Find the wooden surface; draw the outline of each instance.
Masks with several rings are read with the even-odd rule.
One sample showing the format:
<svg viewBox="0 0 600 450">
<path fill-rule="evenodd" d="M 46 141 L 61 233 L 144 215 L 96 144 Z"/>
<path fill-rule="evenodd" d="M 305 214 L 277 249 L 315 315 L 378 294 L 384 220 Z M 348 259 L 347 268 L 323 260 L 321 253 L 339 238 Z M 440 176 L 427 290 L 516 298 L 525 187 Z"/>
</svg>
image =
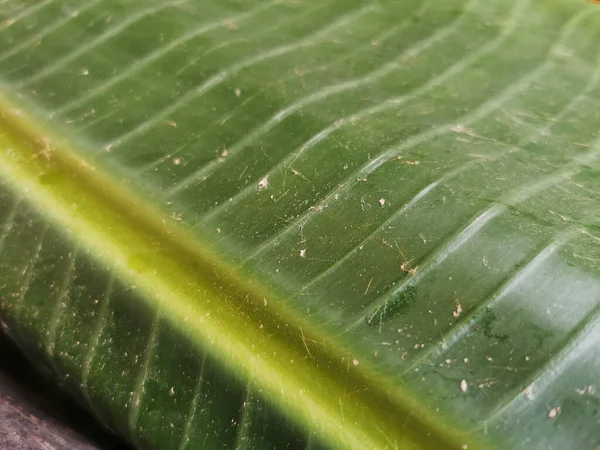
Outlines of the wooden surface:
<svg viewBox="0 0 600 450">
<path fill-rule="evenodd" d="M 51 384 L 39 377 L 11 342 L 0 335 L 0 450 L 133 450 L 113 435 L 101 428 L 87 412 L 67 398 Z"/>
<path fill-rule="evenodd" d="M 82 450 L 96 450 L 100 448 L 92 443 L 82 435 L 72 430 L 59 420 L 41 411 L 35 404 L 23 397 L 19 387 L 14 385 L 13 381 L 3 373 L 0 377 L 0 387 L 1 391 L 0 398 L 0 448 L 8 450 L 48 450 L 52 449 L 61 450 L 73 449 Z"/>
</svg>

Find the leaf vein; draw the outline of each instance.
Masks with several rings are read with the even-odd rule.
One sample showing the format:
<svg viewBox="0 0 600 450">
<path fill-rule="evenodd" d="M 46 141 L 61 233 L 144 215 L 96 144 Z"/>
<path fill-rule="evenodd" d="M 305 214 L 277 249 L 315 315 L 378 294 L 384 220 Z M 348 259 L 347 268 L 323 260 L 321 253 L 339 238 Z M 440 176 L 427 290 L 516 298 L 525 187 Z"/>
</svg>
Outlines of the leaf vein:
<svg viewBox="0 0 600 450">
<path fill-rule="evenodd" d="M 170 115 L 193 100 L 197 99 L 234 74 L 242 70 L 264 61 L 278 57 L 301 48 L 316 44 L 322 38 L 333 31 L 345 26 L 374 8 L 371 6 L 367 6 L 344 16 L 332 22 L 311 35 L 291 44 L 285 44 L 260 53 L 244 60 L 218 72 L 200 85 L 192 89 L 171 105 L 155 113 L 148 119 L 140 123 L 130 130 L 106 144 L 105 149 L 110 150 L 115 149 L 127 141 L 149 129 L 155 124 L 164 120 Z"/>
</svg>

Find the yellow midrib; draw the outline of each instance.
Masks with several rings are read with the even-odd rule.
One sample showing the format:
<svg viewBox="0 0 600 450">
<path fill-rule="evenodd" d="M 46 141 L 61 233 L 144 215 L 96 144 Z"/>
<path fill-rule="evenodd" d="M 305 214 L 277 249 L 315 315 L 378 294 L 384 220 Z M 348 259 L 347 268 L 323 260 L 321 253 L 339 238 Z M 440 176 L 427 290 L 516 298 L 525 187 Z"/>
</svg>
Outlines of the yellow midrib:
<svg viewBox="0 0 600 450">
<path fill-rule="evenodd" d="M 349 368 L 345 361 L 348 356 L 329 339 L 312 331 L 310 326 L 287 313 L 280 300 L 250 283 L 208 251 L 187 231 L 166 220 L 160 212 L 147 206 L 142 199 L 104 173 L 93 168 L 64 140 L 44 129 L 34 117 L 26 113 L 4 94 L 0 98 L 0 176 L 6 180 L 13 190 L 58 227 L 70 230 L 71 235 L 121 278 L 132 286 L 166 318 L 196 343 L 206 343 L 210 352 L 243 377 L 250 378 L 265 392 L 268 399 L 337 448 L 359 449 L 408 448 L 460 448 L 464 443 L 437 420 L 427 420 L 418 404 L 405 392 L 382 381 L 363 364 Z M 308 339 L 329 344 L 315 347 L 308 358 L 300 333 Z M 351 399 L 345 392 L 355 392 Z"/>
</svg>

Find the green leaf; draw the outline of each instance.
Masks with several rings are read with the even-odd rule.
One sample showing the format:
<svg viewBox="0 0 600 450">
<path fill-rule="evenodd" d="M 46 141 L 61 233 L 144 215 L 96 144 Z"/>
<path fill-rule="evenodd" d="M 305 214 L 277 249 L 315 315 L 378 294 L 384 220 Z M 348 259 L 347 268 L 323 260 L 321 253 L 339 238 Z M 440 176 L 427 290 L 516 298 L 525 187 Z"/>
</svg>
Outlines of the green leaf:
<svg viewBox="0 0 600 450">
<path fill-rule="evenodd" d="M 600 446 L 600 136 L 600 9 L 591 3 L 559 0 L 443 0 L 326 0 L 321 2 L 237 0 L 78 0 L 7 0 L 0 2 L 0 297 L 3 328 L 46 373 L 51 375 L 105 423 L 142 449 L 374 448 L 595 448 Z"/>
</svg>

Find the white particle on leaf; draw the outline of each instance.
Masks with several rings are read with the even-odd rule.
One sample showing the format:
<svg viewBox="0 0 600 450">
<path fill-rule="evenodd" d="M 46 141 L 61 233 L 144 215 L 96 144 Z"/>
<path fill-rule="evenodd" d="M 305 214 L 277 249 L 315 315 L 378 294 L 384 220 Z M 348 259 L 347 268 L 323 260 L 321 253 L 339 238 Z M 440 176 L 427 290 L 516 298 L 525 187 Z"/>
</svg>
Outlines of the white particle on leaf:
<svg viewBox="0 0 600 450">
<path fill-rule="evenodd" d="M 460 388 L 463 393 L 467 391 L 468 390 L 468 386 L 467 381 L 463 379 L 460 384 Z"/>
<path fill-rule="evenodd" d="M 580 395 L 588 395 L 595 396 L 596 392 L 596 390 L 595 386 L 591 385 L 587 386 L 583 386 L 585 387 L 581 388 L 582 389 L 576 388 L 576 392 Z"/>
<path fill-rule="evenodd" d="M 176 165 L 180 165 L 181 163 L 181 158 L 174 158 L 173 160 L 173 164 Z"/>
<path fill-rule="evenodd" d="M 175 391 L 174 393 L 174 387 L 171 387 L 169 391 L 170 396 L 171 395 L 174 395 Z"/>
<path fill-rule="evenodd" d="M 385 205 L 386 201 L 384 198 L 380 198 L 382 199 L 379 199 L 379 204 L 383 207 Z"/>
<path fill-rule="evenodd" d="M 241 89 L 237 88 L 236 88 L 234 92 L 235 92 L 236 97 L 239 97 L 241 94 Z"/>
<path fill-rule="evenodd" d="M 229 29 L 230 30 L 236 30 L 238 29 L 238 25 L 234 22 L 231 20 L 227 20 L 224 24 L 225 28 Z"/>
<path fill-rule="evenodd" d="M 356 359 L 355 358 L 352 362 L 354 366 L 358 366 L 359 365 L 359 361 Z"/>
<path fill-rule="evenodd" d="M 461 134 L 465 134 L 470 136 L 475 137 L 476 135 L 473 131 L 463 126 L 464 125 L 457 124 L 451 128 L 451 131 Z"/>
<path fill-rule="evenodd" d="M 269 184 L 268 180 L 268 176 L 263 177 L 258 183 L 257 187 L 258 191 L 261 191 L 267 189 Z"/>
<path fill-rule="evenodd" d="M 89 72 L 87 68 L 83 68 L 85 69 L 82 69 L 81 74 L 85 76 L 89 74 Z"/>
<path fill-rule="evenodd" d="M 306 249 L 301 249 L 299 253 L 301 255 L 299 256 L 305 258 L 306 256 Z"/>
<path fill-rule="evenodd" d="M 457 318 L 461 315 L 462 311 L 462 307 L 459 301 L 457 299 L 455 302 L 456 304 L 455 309 L 453 312 L 453 317 L 456 318 Z"/>
<path fill-rule="evenodd" d="M 561 411 L 560 407 L 555 407 L 550 410 L 548 416 L 550 418 L 555 418 Z"/>
</svg>

